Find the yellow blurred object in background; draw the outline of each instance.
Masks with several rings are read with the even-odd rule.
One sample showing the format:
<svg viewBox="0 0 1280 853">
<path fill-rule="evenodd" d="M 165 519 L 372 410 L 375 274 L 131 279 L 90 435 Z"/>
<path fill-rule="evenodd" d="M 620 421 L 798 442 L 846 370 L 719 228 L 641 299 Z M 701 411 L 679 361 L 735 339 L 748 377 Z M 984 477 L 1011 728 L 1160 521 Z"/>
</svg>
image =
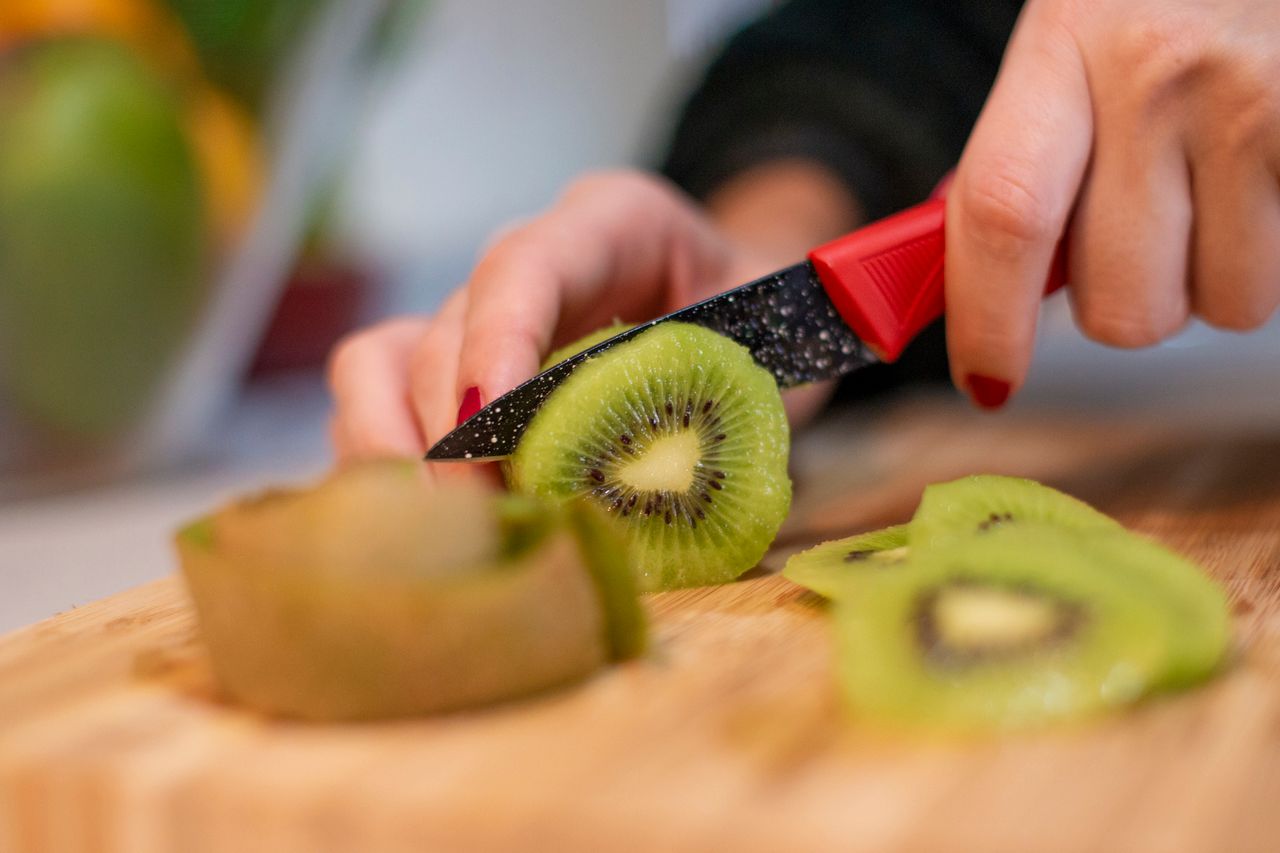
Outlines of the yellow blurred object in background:
<svg viewBox="0 0 1280 853">
<path fill-rule="evenodd" d="M 218 253 L 231 249 L 245 231 L 260 198 L 266 169 L 257 128 L 249 112 L 206 79 L 191 38 L 180 20 L 166 6 L 147 0 L 3 0 L 0 4 L 0 51 L 27 40 L 77 34 L 111 38 L 122 42 L 163 76 L 178 83 L 186 113 L 185 124 L 197 161 L 213 247 Z"/>
<path fill-rule="evenodd" d="M 85 34 L 114 37 L 128 44 L 141 54 L 159 63 L 167 73 L 191 77 L 199 76 L 199 63 L 190 39 L 178 19 L 168 10 L 148 0 L 3 0 L 0 4 L 0 51 L 26 39 L 62 35 Z"/>
<path fill-rule="evenodd" d="M 211 85 L 201 84 L 187 93 L 186 127 L 201 178 L 212 242 L 215 251 L 224 252 L 234 246 L 247 227 L 260 199 L 265 180 L 265 165 L 255 125 L 246 110 Z"/>
</svg>

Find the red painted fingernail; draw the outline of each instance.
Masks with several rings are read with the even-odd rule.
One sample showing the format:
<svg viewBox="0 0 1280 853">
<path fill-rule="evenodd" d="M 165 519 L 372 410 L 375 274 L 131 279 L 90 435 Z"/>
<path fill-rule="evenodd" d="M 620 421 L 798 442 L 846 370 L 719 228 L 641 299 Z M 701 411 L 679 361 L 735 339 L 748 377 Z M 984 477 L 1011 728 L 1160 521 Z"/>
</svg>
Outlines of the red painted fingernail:
<svg viewBox="0 0 1280 853">
<path fill-rule="evenodd" d="M 1008 382 L 990 377 L 971 373 L 966 376 L 966 385 L 973 400 L 981 407 L 994 410 L 1004 406 L 1010 394 L 1011 387 Z"/>
<path fill-rule="evenodd" d="M 477 386 L 471 386 L 464 393 L 458 413 L 457 424 L 460 425 L 478 412 L 482 406 L 480 391 Z"/>
</svg>

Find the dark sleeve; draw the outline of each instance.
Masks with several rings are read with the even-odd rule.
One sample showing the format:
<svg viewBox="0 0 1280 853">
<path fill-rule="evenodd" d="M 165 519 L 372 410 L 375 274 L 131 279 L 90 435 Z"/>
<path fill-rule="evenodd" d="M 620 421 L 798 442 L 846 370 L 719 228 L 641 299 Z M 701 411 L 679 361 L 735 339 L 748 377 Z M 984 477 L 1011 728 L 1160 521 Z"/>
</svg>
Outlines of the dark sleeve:
<svg viewBox="0 0 1280 853">
<path fill-rule="evenodd" d="M 756 164 L 787 156 L 820 161 L 843 179 L 872 220 L 922 200 L 957 160 L 991 84 L 1021 3 L 1000 0 L 791 0 L 733 37 L 686 102 L 669 144 L 662 171 L 696 198 L 704 198 L 729 177 Z M 945 347 L 938 324 L 910 346 L 898 364 L 875 373 L 860 372 L 857 385 L 864 389 L 892 386 L 911 379 L 946 379 Z"/>
</svg>

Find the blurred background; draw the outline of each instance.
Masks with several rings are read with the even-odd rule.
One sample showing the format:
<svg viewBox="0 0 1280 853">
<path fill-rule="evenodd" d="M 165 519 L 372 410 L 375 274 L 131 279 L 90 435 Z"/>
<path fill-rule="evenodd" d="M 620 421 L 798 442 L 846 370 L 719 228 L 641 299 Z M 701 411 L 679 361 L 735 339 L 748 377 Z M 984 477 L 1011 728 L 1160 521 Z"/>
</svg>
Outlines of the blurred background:
<svg viewBox="0 0 1280 853">
<path fill-rule="evenodd" d="M 327 350 L 346 331 L 389 314 L 430 311 L 462 280 L 490 232 L 547 204 L 572 177 L 590 167 L 655 163 L 681 100 L 711 53 L 734 30 L 772 5 L 768 0 L 0 0 L 0 632 L 165 574 L 173 567 L 166 536 L 175 524 L 236 492 L 320 473 L 328 464 L 323 366 Z M 1040 352 L 1023 404 L 1149 409 L 1222 423 L 1276 421 L 1280 380 L 1280 324 L 1252 336 L 1222 335 L 1197 326 L 1162 348 L 1122 355 L 1082 342 L 1059 299 L 1048 306 Z"/>
</svg>

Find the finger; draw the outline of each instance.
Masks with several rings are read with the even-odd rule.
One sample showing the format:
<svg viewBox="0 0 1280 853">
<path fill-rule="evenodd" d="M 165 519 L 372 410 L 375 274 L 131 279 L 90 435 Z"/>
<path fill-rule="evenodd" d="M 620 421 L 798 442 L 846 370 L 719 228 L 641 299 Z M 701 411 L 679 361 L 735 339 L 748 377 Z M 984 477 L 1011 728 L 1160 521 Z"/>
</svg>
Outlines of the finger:
<svg viewBox="0 0 1280 853">
<path fill-rule="evenodd" d="M 336 404 L 331 430 L 335 453 L 341 462 L 390 456 L 418 455 L 425 447 L 407 394 L 409 358 L 418 339 L 428 325 L 428 320 L 403 318 L 389 321 L 347 338 L 336 347 L 329 361 L 329 384 Z"/>
<path fill-rule="evenodd" d="M 1152 345 L 1182 329 L 1188 315 L 1187 268 L 1192 219 L 1190 188 L 1185 152 L 1174 120 L 1120 103 L 1099 109 L 1094 156 L 1089 178 L 1075 214 L 1071 244 L 1072 301 L 1077 325 L 1090 338 L 1109 345 L 1130 348 Z"/>
<path fill-rule="evenodd" d="M 1193 178 L 1195 216 L 1192 261 L 1191 308 L 1210 325 L 1231 330 L 1250 330 L 1265 324 L 1280 302 L 1280 187 L 1268 167 L 1256 160 L 1235 160 L 1210 153 L 1198 160 Z"/>
<path fill-rule="evenodd" d="M 1092 137 L 1091 104 L 1085 72 L 1073 39 L 1048 3 L 1029 4 L 1013 35 L 997 80 L 967 145 L 948 196 L 946 231 L 946 324 L 953 379 L 982 406 L 997 408 L 1023 381 L 1031 355 L 1039 305 L 1054 252 L 1068 219 L 1089 158 Z"/>
<path fill-rule="evenodd" d="M 409 366 L 407 389 L 416 421 L 428 448 L 456 426 L 460 402 L 456 392 L 459 356 L 469 295 L 466 289 L 459 289 L 448 298 L 427 329 L 419 337 L 407 362 Z"/>
<path fill-rule="evenodd" d="M 723 263 L 728 252 L 684 200 L 655 180 L 611 173 L 578 183 L 551 211 L 507 236 L 486 255 L 472 275 L 457 389 L 459 397 L 474 386 L 485 404 L 533 375 L 554 342 L 598 328 L 616 318 L 642 320 L 669 308 L 689 290 L 689 282 L 705 276 L 716 263 Z"/>
</svg>

